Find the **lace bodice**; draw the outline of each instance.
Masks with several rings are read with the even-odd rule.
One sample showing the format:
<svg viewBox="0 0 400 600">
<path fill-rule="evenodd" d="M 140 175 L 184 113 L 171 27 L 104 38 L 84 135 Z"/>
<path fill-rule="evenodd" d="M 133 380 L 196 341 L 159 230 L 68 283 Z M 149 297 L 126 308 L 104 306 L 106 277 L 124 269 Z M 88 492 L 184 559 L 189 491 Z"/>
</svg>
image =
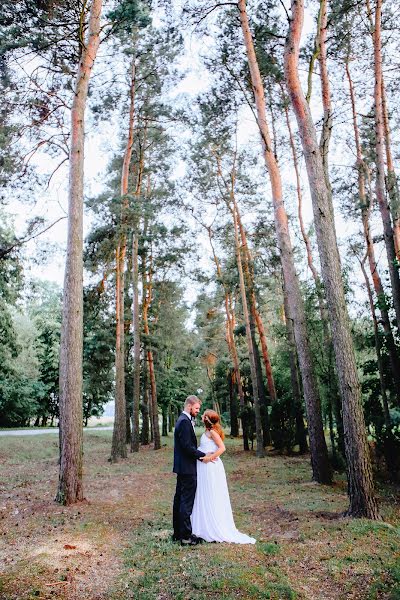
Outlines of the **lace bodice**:
<svg viewBox="0 0 400 600">
<path fill-rule="evenodd" d="M 219 449 L 218 448 L 217 444 L 210 438 L 204 433 L 203 433 L 200 439 L 200 445 L 198 449 L 205 453 L 214 452 Z"/>
</svg>

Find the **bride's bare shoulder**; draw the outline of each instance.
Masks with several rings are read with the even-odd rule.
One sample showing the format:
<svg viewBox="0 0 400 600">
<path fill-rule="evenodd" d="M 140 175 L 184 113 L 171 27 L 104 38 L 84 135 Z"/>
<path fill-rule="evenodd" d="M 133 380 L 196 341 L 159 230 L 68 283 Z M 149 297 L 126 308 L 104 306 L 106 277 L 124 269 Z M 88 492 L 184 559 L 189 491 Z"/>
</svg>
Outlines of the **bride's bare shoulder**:
<svg viewBox="0 0 400 600">
<path fill-rule="evenodd" d="M 210 436 L 214 441 L 218 443 L 219 441 L 222 442 L 222 438 L 221 437 L 218 433 L 218 432 L 212 429 L 210 431 Z"/>
</svg>

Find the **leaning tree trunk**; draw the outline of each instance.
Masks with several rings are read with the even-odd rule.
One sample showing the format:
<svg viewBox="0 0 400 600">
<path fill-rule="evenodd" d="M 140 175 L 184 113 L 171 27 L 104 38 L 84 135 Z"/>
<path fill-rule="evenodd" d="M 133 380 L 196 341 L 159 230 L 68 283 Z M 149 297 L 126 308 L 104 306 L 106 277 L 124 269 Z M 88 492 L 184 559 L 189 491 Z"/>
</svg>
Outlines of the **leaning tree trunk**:
<svg viewBox="0 0 400 600">
<path fill-rule="evenodd" d="M 319 144 L 324 171 L 326 186 L 331 191 L 328 157 L 333 124 L 332 119 L 333 115 L 327 61 L 328 7 L 328 0 L 320 0 L 320 12 L 318 22 L 317 42 L 318 52 L 317 58 L 319 65 L 323 114 L 322 127 Z M 339 450 L 344 458 L 345 454 L 344 436 L 337 376 L 334 365 L 334 351 L 332 338 L 329 326 L 329 321 L 321 281 L 316 269 L 313 272 L 317 292 L 325 345 L 327 349 L 327 369 L 326 376 L 329 412 L 330 420 L 332 416 L 332 406 L 334 410 L 337 429 Z M 332 451 L 335 455 L 334 439 L 331 425 Z"/>
<path fill-rule="evenodd" d="M 266 373 L 268 389 L 270 397 L 272 403 L 276 402 L 277 396 L 270 357 L 265 329 L 261 316 L 257 308 L 256 298 L 254 286 L 254 269 L 253 262 L 247 241 L 247 237 L 245 229 L 242 223 L 238 206 L 236 200 L 234 200 L 237 217 L 243 250 L 243 266 L 249 292 L 249 301 L 251 314 L 257 327 L 260 340 L 264 365 Z"/>
<path fill-rule="evenodd" d="M 302 91 L 298 73 L 299 48 L 304 16 L 304 0 L 291 0 L 292 14 L 285 49 L 285 77 L 298 125 L 304 153 L 310 187 L 323 281 L 325 286 L 340 389 L 342 400 L 342 408 L 345 437 L 348 480 L 348 489 L 350 500 L 349 515 L 378 519 L 378 511 L 373 489 L 372 471 L 361 400 L 361 395 L 343 285 L 340 258 L 337 244 L 331 193 L 326 183 L 323 163 L 310 110 Z"/>
<path fill-rule="evenodd" d="M 61 503 L 67 505 L 83 499 L 82 476 L 83 433 L 82 428 L 83 411 L 82 404 L 82 364 L 83 342 L 83 190 L 84 168 L 84 135 L 85 111 L 90 77 L 100 42 L 100 23 L 102 7 L 102 0 L 93 0 L 90 12 L 87 43 L 82 48 L 75 85 L 71 114 L 71 128 L 69 178 L 69 196 L 67 252 L 64 281 L 63 308 L 60 349 L 60 392 L 59 396 L 60 456 L 59 480 L 56 500 Z"/>
<path fill-rule="evenodd" d="M 376 175 L 376 194 L 382 219 L 385 244 L 392 290 L 393 304 L 395 310 L 397 323 L 400 328 L 400 280 L 395 250 L 393 232 L 390 211 L 386 197 L 385 188 L 385 170 L 384 151 L 385 147 L 384 120 L 382 100 L 382 66 L 381 43 L 381 16 L 382 0 L 377 0 L 376 4 L 374 30 L 373 33 L 375 85 L 374 91 L 375 131 L 375 141 L 376 163 L 377 174 Z"/>
<path fill-rule="evenodd" d="M 341 453 L 344 455 L 344 444 L 343 427 L 338 389 L 337 378 L 334 367 L 333 350 L 333 344 L 329 326 L 328 317 L 322 283 L 318 272 L 315 266 L 312 253 L 311 242 L 305 228 L 302 210 L 303 201 L 300 177 L 300 172 L 291 124 L 290 123 L 289 112 L 282 85 L 282 92 L 284 103 L 286 120 L 296 179 L 296 186 L 298 202 L 298 217 L 301 233 L 306 249 L 308 265 L 313 277 L 317 298 L 322 327 L 324 344 L 327 351 L 327 370 L 326 374 L 328 401 L 334 409 L 338 438 L 338 442 Z M 325 84 L 324 96 L 329 100 L 324 102 L 328 104 L 324 112 L 324 127 L 330 130 L 321 134 L 320 144 L 321 150 L 323 148 L 325 158 L 324 169 L 326 181 L 329 183 L 328 162 L 328 152 L 330 135 L 331 117 L 329 88 Z M 332 445 L 332 450 L 334 453 L 334 445 Z"/>
<path fill-rule="evenodd" d="M 265 163 L 270 177 L 274 210 L 276 234 L 278 241 L 285 285 L 288 292 L 290 317 L 293 321 L 297 351 L 299 360 L 305 399 L 307 408 L 313 478 L 320 483 L 331 483 L 332 475 L 322 421 L 321 406 L 316 377 L 313 369 L 312 356 L 307 333 L 304 305 L 295 268 L 288 224 L 287 214 L 283 203 L 282 184 L 279 168 L 273 152 L 266 116 L 265 97 L 262 81 L 258 65 L 248 19 L 245 0 L 239 0 L 238 4 L 241 22 L 257 113 L 257 122 L 260 132 Z"/>
<path fill-rule="evenodd" d="M 356 150 L 358 178 L 358 191 L 360 208 L 369 267 L 380 313 L 391 369 L 392 376 L 397 397 L 400 398 L 400 361 L 397 347 L 394 340 L 386 297 L 375 256 L 373 239 L 371 234 L 369 220 L 373 199 L 368 200 L 365 185 L 365 177 L 368 172 L 368 167 L 364 162 L 362 156 L 362 152 L 357 120 L 354 89 L 349 67 L 348 60 L 345 66 L 349 87 L 352 111 L 353 126 Z"/>
<path fill-rule="evenodd" d="M 239 239 L 238 224 L 235 206 L 233 206 L 234 230 L 236 257 L 243 313 L 245 324 L 247 347 L 250 366 L 251 379 L 254 405 L 256 429 L 256 453 L 258 457 L 264 457 L 264 450 L 260 403 L 259 389 L 253 344 L 251 332 L 249 312 L 248 309 L 245 284 L 242 263 L 241 251 Z"/>
</svg>

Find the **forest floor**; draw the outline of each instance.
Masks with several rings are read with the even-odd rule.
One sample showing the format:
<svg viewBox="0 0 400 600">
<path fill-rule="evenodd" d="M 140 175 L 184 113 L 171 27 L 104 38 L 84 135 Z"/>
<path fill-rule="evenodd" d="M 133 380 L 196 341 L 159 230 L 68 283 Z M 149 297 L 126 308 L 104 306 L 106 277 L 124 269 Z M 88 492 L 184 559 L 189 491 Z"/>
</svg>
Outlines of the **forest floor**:
<svg viewBox="0 0 400 600">
<path fill-rule="evenodd" d="M 28 599 L 109 600 L 184 600 L 257 598 L 324 600 L 359 599 L 400 599 L 400 503 L 395 489 L 380 486 L 379 495 L 383 523 L 348 519 L 341 515 L 348 506 L 344 478 L 338 474 L 332 487 L 316 485 L 310 481 L 309 457 L 286 457 L 270 455 L 263 459 L 241 451 L 240 440 L 227 440 L 227 452 L 224 457 L 236 523 L 239 529 L 257 538 L 257 545 L 204 544 L 185 549 L 171 541 L 171 509 L 175 480 L 172 472 L 172 438 L 163 438 L 164 447 L 157 453 L 149 447 L 113 466 L 108 461 L 112 432 L 85 432 L 85 502 L 69 507 L 61 507 L 53 501 L 57 485 L 58 440 L 52 435 L 0 439 L 0 600 Z"/>
</svg>

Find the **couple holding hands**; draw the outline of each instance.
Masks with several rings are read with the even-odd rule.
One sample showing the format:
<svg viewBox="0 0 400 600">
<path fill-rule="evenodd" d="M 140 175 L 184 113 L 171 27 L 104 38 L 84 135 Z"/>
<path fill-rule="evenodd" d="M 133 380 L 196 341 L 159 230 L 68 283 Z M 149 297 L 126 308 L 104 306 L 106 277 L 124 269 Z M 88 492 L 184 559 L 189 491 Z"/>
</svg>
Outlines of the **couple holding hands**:
<svg viewBox="0 0 400 600">
<path fill-rule="evenodd" d="M 201 402 L 195 395 L 187 396 L 183 411 L 176 423 L 174 435 L 174 463 L 173 470 L 177 475 L 176 491 L 173 506 L 173 541 L 179 541 L 184 546 L 191 546 L 203 542 L 226 542 L 244 544 L 254 544 L 256 540 L 238 531 L 234 522 L 223 461 L 218 457 L 225 451 L 224 436 L 218 413 L 212 410 L 207 410 L 201 415 L 205 429 L 198 448 L 194 427 L 194 421 L 200 410 Z"/>
</svg>

